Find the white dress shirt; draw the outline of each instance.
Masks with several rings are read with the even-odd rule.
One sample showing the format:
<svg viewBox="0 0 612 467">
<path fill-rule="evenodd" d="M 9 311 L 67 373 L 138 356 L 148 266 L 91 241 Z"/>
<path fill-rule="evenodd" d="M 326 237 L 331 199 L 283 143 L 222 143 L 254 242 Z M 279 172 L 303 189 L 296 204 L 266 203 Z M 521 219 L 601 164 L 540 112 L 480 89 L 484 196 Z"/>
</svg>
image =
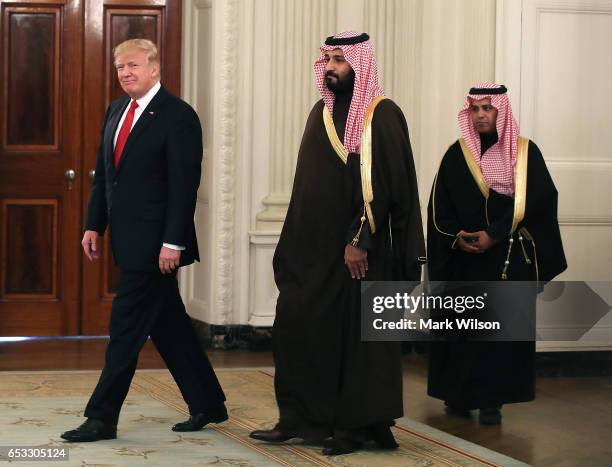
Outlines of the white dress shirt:
<svg viewBox="0 0 612 467">
<path fill-rule="evenodd" d="M 137 121 L 151 101 L 161 88 L 161 83 L 157 82 L 144 96 L 136 100 L 138 106 L 134 112 L 134 117 L 131 129 L 133 128 Z M 122 125 L 127 115 L 130 106 L 128 105 L 123 113 L 114 136 L 113 145 L 113 149 L 116 145 L 117 139 Z M 165 247 L 176 250 L 185 250 L 187 247 L 166 243 L 162 243 Z"/>
</svg>

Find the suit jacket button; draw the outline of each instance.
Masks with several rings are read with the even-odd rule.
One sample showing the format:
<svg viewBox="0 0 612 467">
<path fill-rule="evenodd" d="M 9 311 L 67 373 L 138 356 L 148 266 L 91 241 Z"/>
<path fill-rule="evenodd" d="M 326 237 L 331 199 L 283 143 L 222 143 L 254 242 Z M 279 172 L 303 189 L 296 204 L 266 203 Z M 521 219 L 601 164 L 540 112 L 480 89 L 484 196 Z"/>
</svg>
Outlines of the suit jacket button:
<svg viewBox="0 0 612 467">
<path fill-rule="evenodd" d="M 115 181 L 114 183 L 113 181 L 113 186 L 117 186 L 118 184 L 119 183 Z"/>
</svg>

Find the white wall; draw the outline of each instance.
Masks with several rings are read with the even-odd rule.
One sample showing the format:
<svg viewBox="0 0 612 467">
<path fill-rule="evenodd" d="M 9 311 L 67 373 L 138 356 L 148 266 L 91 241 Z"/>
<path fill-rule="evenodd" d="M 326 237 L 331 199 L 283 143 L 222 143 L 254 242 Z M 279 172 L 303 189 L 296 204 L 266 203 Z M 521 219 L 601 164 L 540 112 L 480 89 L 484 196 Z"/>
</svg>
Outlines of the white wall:
<svg viewBox="0 0 612 467">
<path fill-rule="evenodd" d="M 519 118 L 522 134 L 534 140 L 542 151 L 559 192 L 559 220 L 569 268 L 559 280 L 612 281 L 612 207 L 608 200 L 612 199 L 612 109 L 610 105 L 612 60 L 612 0 L 498 0 L 498 57 L 497 76 L 512 88 L 515 114 Z M 578 342 L 566 343 L 541 342 L 539 348 L 567 349 L 612 347 L 612 315 L 606 317 Z"/>
<path fill-rule="evenodd" d="M 609 279 L 612 274 L 609 252 L 599 255 L 585 242 L 609 248 L 610 208 L 596 200 L 609 195 L 610 155 L 610 107 L 597 106 L 598 126 L 587 125 L 572 135 L 577 117 L 588 119 L 592 106 L 586 105 L 577 91 L 596 84 L 586 96 L 593 100 L 598 89 L 609 91 L 611 16 L 605 16 L 611 1 L 452 0 L 184 0 L 184 57 L 183 94 L 201 115 L 205 129 L 205 172 L 198 202 L 197 224 L 203 262 L 182 273 L 182 290 L 192 316 L 212 324 L 248 324 L 263 326 L 272 325 L 277 291 L 272 278 L 272 257 L 288 204 L 299 143 L 308 112 L 318 97 L 311 68 L 323 38 L 341 30 L 352 29 L 370 33 L 387 96 L 399 103 L 408 120 L 424 209 L 438 163 L 446 148 L 458 137 L 456 115 L 471 84 L 497 79 L 507 84 L 524 134 L 536 140 L 544 152 L 560 191 L 562 227 L 570 268 L 565 279 Z M 575 12 L 574 16 L 534 13 L 545 2 Z M 548 53 L 560 43 L 567 52 L 561 56 Z M 558 98 L 570 89 L 571 100 Z M 575 181 L 577 173 L 588 185 Z M 586 34 L 592 41 L 577 40 Z M 596 40 L 596 50 L 588 48 Z"/>
</svg>

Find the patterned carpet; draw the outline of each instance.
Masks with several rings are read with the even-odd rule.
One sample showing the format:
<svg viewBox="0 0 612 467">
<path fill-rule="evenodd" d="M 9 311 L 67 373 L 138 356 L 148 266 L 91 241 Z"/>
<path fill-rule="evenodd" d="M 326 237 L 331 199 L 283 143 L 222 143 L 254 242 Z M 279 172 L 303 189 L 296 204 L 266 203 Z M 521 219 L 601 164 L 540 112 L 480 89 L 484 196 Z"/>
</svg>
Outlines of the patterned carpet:
<svg viewBox="0 0 612 467">
<path fill-rule="evenodd" d="M 253 429 L 273 426 L 277 417 L 273 388 L 273 372 L 266 369 L 224 369 L 216 371 L 228 398 L 229 421 L 198 432 L 181 434 L 170 431 L 171 425 L 184 419 L 187 412 L 177 387 L 167 371 L 155 370 L 138 371 L 123 409 L 119 425 L 118 439 L 93 443 L 65 444 L 58 434 L 80 424 L 85 403 L 99 376 L 99 372 L 0 372 L 0 446 L 69 447 L 69 461 L 47 462 L 16 462 L 18 466 L 64 465 L 101 467 L 122 466 L 237 466 L 241 467 L 278 465 L 291 466 L 413 466 L 418 467 L 459 466 L 519 466 L 524 464 L 484 448 L 477 446 L 405 418 L 401 419 L 393 430 L 401 448 L 395 451 L 381 451 L 373 448 L 349 455 L 330 457 L 321 456 L 319 447 L 307 446 L 297 443 L 270 445 L 249 439 L 247 434 Z"/>
</svg>

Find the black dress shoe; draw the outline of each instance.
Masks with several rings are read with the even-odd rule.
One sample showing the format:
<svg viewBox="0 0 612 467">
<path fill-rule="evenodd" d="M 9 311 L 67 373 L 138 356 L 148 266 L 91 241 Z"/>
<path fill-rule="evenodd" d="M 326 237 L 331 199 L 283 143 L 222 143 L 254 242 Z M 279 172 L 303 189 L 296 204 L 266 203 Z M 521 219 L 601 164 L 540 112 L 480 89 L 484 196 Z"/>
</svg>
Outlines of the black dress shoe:
<svg viewBox="0 0 612 467">
<path fill-rule="evenodd" d="M 479 415 L 479 423 L 482 425 L 497 425 L 501 424 L 502 418 L 501 407 L 493 407 L 491 408 L 481 408 Z"/>
<path fill-rule="evenodd" d="M 328 456 L 340 455 L 347 454 L 354 452 L 362 448 L 363 443 L 359 441 L 335 437 L 331 437 L 326 439 L 323 444 L 322 454 Z"/>
<path fill-rule="evenodd" d="M 386 425 L 378 425 L 370 428 L 370 435 L 372 440 L 377 444 L 380 449 L 389 449 L 387 450 L 397 449 L 399 446 L 396 441 L 391 431 L 390 426 Z"/>
<path fill-rule="evenodd" d="M 71 442 L 92 442 L 100 440 L 116 439 L 116 425 L 97 419 L 88 418 L 87 420 L 76 429 L 67 431 L 61 434 L 61 438 Z"/>
<path fill-rule="evenodd" d="M 227 410 L 223 407 L 222 409 L 191 415 L 188 420 L 176 424 L 172 427 L 172 431 L 179 432 L 184 432 L 199 431 L 206 425 L 209 423 L 220 423 L 228 420 Z"/>
<path fill-rule="evenodd" d="M 452 415 L 457 416 L 463 418 L 471 418 L 471 411 L 468 409 L 458 406 L 449 404 L 448 402 L 445 402 L 445 411 L 448 415 Z"/>
<path fill-rule="evenodd" d="M 276 429 L 272 429 L 270 430 L 256 430 L 250 433 L 248 437 L 265 442 L 276 443 L 284 442 L 296 437 L 295 435 L 287 433 L 282 432 Z"/>
</svg>

